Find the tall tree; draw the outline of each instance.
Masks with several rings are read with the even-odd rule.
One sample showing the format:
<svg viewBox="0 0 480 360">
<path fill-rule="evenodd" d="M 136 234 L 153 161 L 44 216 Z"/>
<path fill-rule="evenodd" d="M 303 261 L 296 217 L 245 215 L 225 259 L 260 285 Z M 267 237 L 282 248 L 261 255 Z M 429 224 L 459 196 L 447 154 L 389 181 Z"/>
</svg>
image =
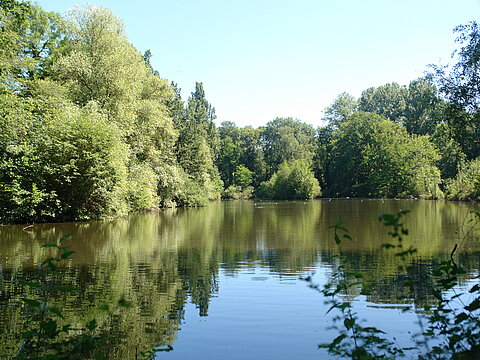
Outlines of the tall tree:
<svg viewBox="0 0 480 360">
<path fill-rule="evenodd" d="M 336 196 L 394 197 L 407 195 L 436 197 L 441 194 L 438 187 L 440 180 L 440 173 L 435 163 L 439 158 L 437 151 L 426 137 L 408 135 L 404 127 L 376 114 L 359 112 L 351 116 L 333 135 L 331 171 L 330 172 L 330 194 Z"/>
<path fill-rule="evenodd" d="M 430 78 L 420 78 L 410 82 L 408 89 L 403 124 L 409 133 L 416 134 L 432 134 L 435 130 L 436 124 L 442 121 L 441 111 L 443 103 L 437 94 L 437 88 Z"/>
<path fill-rule="evenodd" d="M 393 121 L 400 123 L 402 122 L 407 103 L 406 99 L 408 91 L 407 88 L 394 82 L 392 82 L 376 88 L 372 87 L 362 92 L 359 102 L 359 106 L 358 107 L 359 111 L 375 113 L 386 117 Z"/>
<path fill-rule="evenodd" d="M 180 130 L 178 140 L 176 144 L 176 150 L 178 162 L 186 172 L 199 184 L 205 187 L 207 196 L 212 199 L 219 197 L 223 186 L 217 167 L 215 165 L 215 159 L 218 153 L 219 143 L 218 133 L 214 122 L 215 116 L 215 110 L 205 97 L 205 92 L 203 88 L 203 84 L 197 82 L 195 90 L 188 100 L 184 119 L 179 125 Z"/>
<path fill-rule="evenodd" d="M 450 105 L 447 109 L 447 118 L 450 126 L 454 133 L 455 138 L 462 147 L 462 149 L 469 158 L 474 158 L 480 156 L 480 115 L 479 111 L 480 101 L 480 27 L 477 22 L 473 21 L 465 25 L 460 25 L 453 30 L 457 35 L 456 42 L 460 46 L 452 55 L 456 62 L 450 66 L 433 66 L 433 74 L 439 86 L 439 90 Z"/>
<path fill-rule="evenodd" d="M 277 118 L 268 123 L 262 130 L 262 140 L 264 151 L 265 161 L 267 165 L 266 177 L 268 178 L 276 172 L 281 164 L 286 161 L 301 160 L 305 160 L 309 166 L 311 166 L 314 152 L 315 131 L 312 126 L 295 119 L 289 118 Z"/>
<path fill-rule="evenodd" d="M 422 135 L 427 134 L 432 134 L 435 130 L 435 125 L 443 120 L 441 108 L 442 104 L 441 100 L 437 95 L 437 89 L 430 78 L 420 78 L 413 81 L 407 86 L 401 86 L 396 83 L 389 83 L 376 88 L 372 87 L 364 91 L 360 97 L 358 109 L 359 111 L 375 113 L 384 116 L 397 123 L 404 125 L 409 133 Z"/>
<path fill-rule="evenodd" d="M 25 81 L 37 77 L 45 77 L 49 72 L 54 56 L 65 43 L 65 31 L 63 19 L 57 14 L 45 11 L 31 3 L 12 0 L 5 0 L 0 2 L 0 76 L 1 84 L 17 91 L 24 90 Z"/>
<path fill-rule="evenodd" d="M 266 174 L 266 165 L 264 157 L 264 151 L 261 140 L 261 129 L 255 129 L 250 126 L 239 128 L 240 132 L 240 138 L 242 151 L 239 162 L 255 174 L 253 181 L 254 186 L 258 186 L 261 182 L 265 180 Z"/>
<path fill-rule="evenodd" d="M 243 166 L 254 174 L 253 182 L 257 187 L 265 178 L 265 164 L 263 158 L 263 150 L 260 138 L 260 131 L 249 126 L 243 128 L 239 128 L 232 122 L 224 121 L 219 128 L 220 144 L 220 155 L 218 159 L 218 167 L 226 188 L 232 184 L 238 185 L 235 180 L 238 166 Z"/>
<path fill-rule="evenodd" d="M 165 80 L 152 71 L 141 54 L 129 43 L 122 22 L 109 11 L 101 7 L 86 6 L 71 11 L 68 18 L 69 38 L 72 44 L 70 52 L 59 58 L 54 67 L 59 77 L 67 88 L 71 100 L 82 107 L 95 102 L 121 132 L 123 141 L 129 146 L 129 191 L 128 196 L 132 210 L 167 205 L 178 195 L 186 176 L 177 165 L 174 149 L 178 134 L 172 119 L 172 105 L 176 99 L 174 88 Z"/>
<path fill-rule="evenodd" d="M 233 122 L 223 122 L 219 128 L 220 144 L 220 153 L 218 159 L 218 168 L 225 187 L 226 188 L 234 184 L 235 170 L 240 164 L 240 158 L 243 151 L 240 136 L 240 131 Z"/>
<path fill-rule="evenodd" d="M 358 104 L 357 99 L 348 93 L 344 92 L 337 96 L 332 104 L 324 110 L 324 116 L 322 120 L 328 123 L 330 126 L 337 127 L 351 115 L 356 111 Z"/>
</svg>

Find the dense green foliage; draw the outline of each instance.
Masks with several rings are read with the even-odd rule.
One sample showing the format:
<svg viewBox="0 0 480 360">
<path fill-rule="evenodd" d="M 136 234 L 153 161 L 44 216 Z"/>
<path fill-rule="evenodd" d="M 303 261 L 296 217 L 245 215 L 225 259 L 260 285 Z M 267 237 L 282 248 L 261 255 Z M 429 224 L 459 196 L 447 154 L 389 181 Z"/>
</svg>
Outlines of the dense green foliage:
<svg viewBox="0 0 480 360">
<path fill-rule="evenodd" d="M 480 157 L 460 165 L 460 170 L 455 178 L 450 180 L 447 184 L 447 198 L 458 200 L 480 200 Z"/>
<path fill-rule="evenodd" d="M 468 24 L 459 26 L 454 30 L 458 35 L 456 41 L 460 46 L 453 55 L 455 55 L 456 63 L 448 67 L 433 66 L 435 79 L 439 85 L 439 90 L 448 102 L 448 106 L 446 110 L 447 117 L 447 121 L 453 131 L 454 139 L 458 141 L 461 146 L 464 153 L 471 159 L 478 157 L 480 153 L 480 115 L 478 110 L 480 105 L 480 91 L 479 87 L 480 71 L 479 65 L 480 59 L 480 28 L 474 20 Z"/>
<path fill-rule="evenodd" d="M 336 196 L 387 197 L 423 196 L 436 197 L 440 194 L 438 186 L 441 180 L 439 171 L 435 165 L 438 155 L 433 145 L 423 136 L 410 136 L 403 127 L 377 114 L 357 112 L 345 121 L 333 135 L 331 153 L 332 154 L 330 192 Z"/>
<path fill-rule="evenodd" d="M 310 168 L 308 163 L 304 160 L 294 160 L 290 162 L 285 161 L 285 162 L 281 164 L 277 172 L 275 172 L 269 180 L 262 184 L 261 190 L 264 197 L 278 199 L 310 199 L 320 195 L 320 187 L 318 182 Z"/>
<path fill-rule="evenodd" d="M 73 9 L 65 19 L 46 12 L 28 2 L 2 1 L 2 48 L 1 69 L 2 87 L 0 97 L 1 106 L 0 201 L 0 222 L 60 221 L 99 218 L 120 215 L 133 211 L 175 205 L 200 205 L 220 196 L 222 184 L 214 162 L 218 152 L 218 137 L 214 123 L 214 110 L 206 100 L 202 84 L 198 84 L 186 107 L 178 98 L 178 91 L 151 69 L 147 60 L 128 42 L 122 22 L 106 9 L 89 6 Z"/>
<path fill-rule="evenodd" d="M 314 154 L 314 137 L 315 131 L 312 126 L 290 118 L 277 118 L 266 125 L 261 131 L 262 142 L 267 169 L 266 173 L 267 177 L 272 176 L 280 167 L 281 163 L 299 160 L 303 160 L 310 164 Z"/>
<path fill-rule="evenodd" d="M 0 223 L 91 219 L 122 215 L 134 211 L 174 206 L 200 206 L 213 199 L 264 196 L 286 198 L 310 198 L 319 194 L 315 186 L 299 195 L 297 187 L 290 186 L 281 191 L 272 191 L 285 169 L 282 164 L 304 164 L 309 180 L 314 175 L 326 196 L 402 197 L 407 196 L 437 198 L 449 187 L 449 197 L 457 199 L 476 199 L 473 183 L 454 186 L 470 177 L 454 180 L 461 167 L 479 156 L 479 90 L 473 85 L 478 79 L 479 28 L 475 22 L 457 28 L 459 49 L 456 63 L 449 68 L 434 67 L 432 75 L 412 81 L 407 87 L 392 83 L 366 89 L 358 99 L 347 93 L 341 93 L 325 111 L 327 126 L 317 129 L 294 118 L 276 118 L 260 128 L 240 128 L 230 122 L 224 122 L 217 129 L 215 109 L 207 100 L 203 84 L 198 81 L 190 97 L 184 102 L 178 87 L 160 76 L 151 66 L 149 49 L 143 55 L 128 42 L 123 23 L 107 9 L 89 5 L 71 10 L 65 17 L 47 12 L 27 1 L 9 0 L 0 2 L 0 126 L 2 131 L 0 137 Z"/>
</svg>

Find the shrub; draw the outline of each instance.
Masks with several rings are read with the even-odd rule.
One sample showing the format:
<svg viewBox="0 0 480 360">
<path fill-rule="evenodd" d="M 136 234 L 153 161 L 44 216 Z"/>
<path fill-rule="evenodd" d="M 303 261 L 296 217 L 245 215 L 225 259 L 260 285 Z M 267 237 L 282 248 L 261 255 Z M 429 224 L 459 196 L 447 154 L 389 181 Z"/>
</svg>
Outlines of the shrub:
<svg viewBox="0 0 480 360">
<path fill-rule="evenodd" d="M 253 195 L 253 190 L 254 190 L 252 186 L 247 186 L 247 187 L 243 189 L 239 186 L 231 185 L 227 189 L 226 188 L 222 194 L 222 199 L 232 199 L 236 200 L 243 199 L 248 199 L 252 197 Z"/>
<path fill-rule="evenodd" d="M 319 184 L 312 171 L 306 161 L 302 160 L 297 160 L 290 163 L 286 162 L 282 163 L 278 171 L 266 182 L 262 184 L 261 194 L 265 197 L 279 199 L 310 199 L 320 195 L 321 193 Z"/>
</svg>

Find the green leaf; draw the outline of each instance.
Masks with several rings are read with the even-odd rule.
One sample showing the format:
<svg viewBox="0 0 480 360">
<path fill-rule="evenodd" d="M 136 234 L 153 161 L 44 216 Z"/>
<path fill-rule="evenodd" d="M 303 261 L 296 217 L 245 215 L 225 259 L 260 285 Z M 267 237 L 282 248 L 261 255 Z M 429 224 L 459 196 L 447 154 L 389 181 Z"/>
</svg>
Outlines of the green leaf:
<svg viewBox="0 0 480 360">
<path fill-rule="evenodd" d="M 108 304 L 101 304 L 98 308 L 100 309 L 98 310 L 105 311 L 109 311 L 109 309 L 110 309 Z"/>
<path fill-rule="evenodd" d="M 338 336 L 331 342 L 330 346 L 331 345 L 332 346 L 336 346 L 342 342 L 347 336 L 346 334 L 342 334 Z"/>
<path fill-rule="evenodd" d="M 75 251 L 69 250 L 68 249 L 63 251 L 65 252 L 61 254 L 61 258 L 64 259 L 66 259 L 75 253 Z"/>
<path fill-rule="evenodd" d="M 29 306 L 37 308 L 41 306 L 42 303 L 40 301 L 31 299 L 23 298 L 22 297 L 22 301 Z"/>
<path fill-rule="evenodd" d="M 86 328 L 91 331 L 95 330 L 97 326 L 97 323 L 95 319 L 91 320 L 91 321 L 87 323 Z"/>
<path fill-rule="evenodd" d="M 377 333 L 385 334 L 385 332 L 374 327 L 366 327 L 362 329 L 364 331 L 368 333 L 372 333 L 379 334 Z"/>
<path fill-rule="evenodd" d="M 131 302 L 127 301 L 126 299 L 122 297 L 118 302 L 118 304 L 120 307 L 129 308 L 132 306 Z"/>
<path fill-rule="evenodd" d="M 64 286 L 59 286 L 56 288 L 60 291 L 66 292 L 73 291 L 78 291 L 81 289 L 72 286 L 66 285 L 62 285 Z"/>
<path fill-rule="evenodd" d="M 51 337 L 55 336 L 56 331 L 57 327 L 57 323 L 55 320 L 51 319 L 47 320 L 40 323 L 40 328 L 43 330 Z"/>
<path fill-rule="evenodd" d="M 341 243 L 341 239 L 339 237 L 337 233 L 335 233 L 334 238 L 335 242 L 337 245 Z"/>
<path fill-rule="evenodd" d="M 54 271 L 58 270 L 57 269 L 56 265 L 51 262 L 48 262 L 47 264 L 50 270 Z"/>
<path fill-rule="evenodd" d="M 48 257 L 48 258 L 44 260 L 41 264 L 41 266 L 45 266 L 43 265 L 50 263 L 55 260 L 57 259 L 53 257 Z"/>
<path fill-rule="evenodd" d="M 21 337 L 24 339 L 30 339 L 34 337 L 35 336 L 35 332 L 31 330 L 27 331 L 21 333 Z"/>
<path fill-rule="evenodd" d="M 347 318 L 345 319 L 344 320 L 344 325 L 348 331 L 349 330 L 353 328 L 351 327 L 353 327 L 355 323 L 355 319 L 353 318 Z"/>
<path fill-rule="evenodd" d="M 467 314 L 462 312 L 463 313 L 461 313 L 455 317 L 455 324 L 458 324 L 468 319 L 468 315 Z"/>
<path fill-rule="evenodd" d="M 68 233 L 68 234 L 63 235 L 59 240 L 60 244 L 61 243 L 72 236 L 72 233 Z"/>
<path fill-rule="evenodd" d="M 471 293 L 480 291 L 480 284 L 477 284 L 473 286 L 469 291 Z"/>
<path fill-rule="evenodd" d="M 170 345 L 166 345 L 166 347 L 164 348 L 160 348 L 158 347 L 154 350 L 157 352 L 161 351 L 162 352 L 169 352 L 173 350 L 173 347 Z"/>
<path fill-rule="evenodd" d="M 474 311 L 480 308 L 480 298 L 477 298 L 473 300 L 469 305 L 465 306 L 465 309 L 468 311 Z"/>
<path fill-rule="evenodd" d="M 53 307 L 49 309 L 51 313 L 55 314 L 56 315 L 62 319 L 64 319 L 64 317 L 61 311 L 58 309 L 54 307 Z"/>
<path fill-rule="evenodd" d="M 48 247 L 57 247 L 57 244 L 50 243 L 46 243 L 40 246 L 43 248 Z"/>
<path fill-rule="evenodd" d="M 21 284 L 25 285 L 26 286 L 35 288 L 39 288 L 43 287 L 43 285 L 39 283 L 33 282 L 22 281 Z"/>
</svg>

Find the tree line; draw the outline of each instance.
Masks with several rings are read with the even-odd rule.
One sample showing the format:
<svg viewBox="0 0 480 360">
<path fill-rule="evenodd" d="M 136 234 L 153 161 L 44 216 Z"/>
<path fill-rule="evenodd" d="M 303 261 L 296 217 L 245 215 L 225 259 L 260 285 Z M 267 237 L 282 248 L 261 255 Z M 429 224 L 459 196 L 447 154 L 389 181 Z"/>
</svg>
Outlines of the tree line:
<svg viewBox="0 0 480 360">
<path fill-rule="evenodd" d="M 128 40 L 122 21 L 105 8 L 89 6 L 73 9 L 65 16 L 45 11 L 27 1 L 4 0 L 0 5 L 0 223 L 17 223 L 95 219 L 122 215 L 136 211 L 174 206 L 202 206 L 212 199 L 261 197 L 283 199 L 305 199 L 321 196 L 408 197 L 478 199 L 480 183 L 479 116 L 480 96 L 478 62 L 480 30 L 475 22 L 456 28 L 458 47 L 454 64 L 449 67 L 432 66 L 429 76 L 412 81 L 407 87 L 394 83 L 366 89 L 358 100 L 347 93 L 340 94 L 324 113 L 325 126 L 317 129 L 295 118 L 276 118 L 260 128 L 238 127 L 233 122 L 223 122 L 217 129 L 215 109 L 208 101 L 202 83 L 197 83 L 188 100 L 183 100 L 178 85 L 161 77 L 151 65 L 151 52 L 140 53 Z"/>
</svg>

